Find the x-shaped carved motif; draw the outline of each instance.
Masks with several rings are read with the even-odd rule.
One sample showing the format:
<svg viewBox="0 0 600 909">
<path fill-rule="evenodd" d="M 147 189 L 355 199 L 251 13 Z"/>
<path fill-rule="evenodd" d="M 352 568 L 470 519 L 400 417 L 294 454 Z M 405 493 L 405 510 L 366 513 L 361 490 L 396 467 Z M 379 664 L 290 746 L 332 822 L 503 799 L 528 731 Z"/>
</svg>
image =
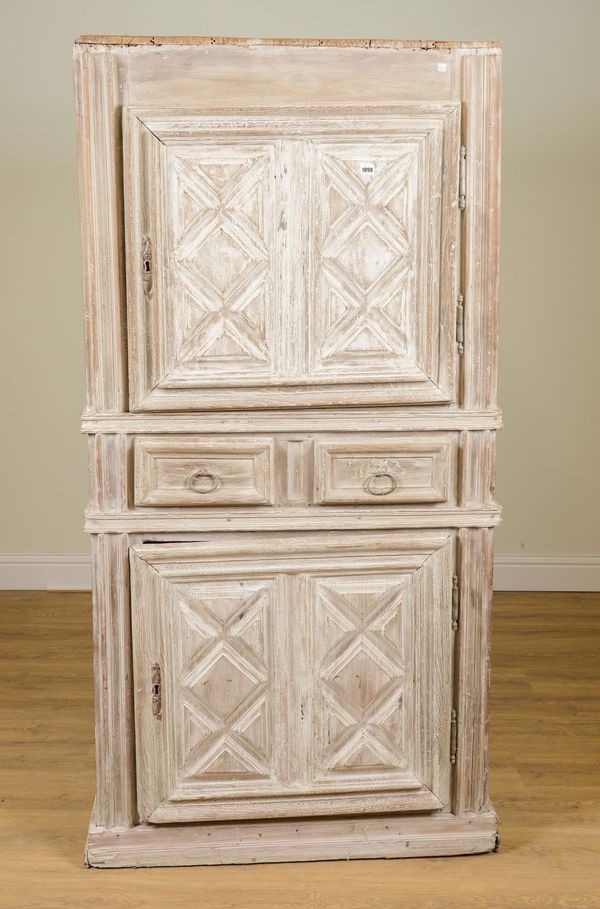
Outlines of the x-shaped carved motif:
<svg viewBox="0 0 600 909">
<path fill-rule="evenodd" d="M 194 170 L 180 158 L 175 158 L 178 180 L 199 208 L 198 213 L 179 238 L 175 253 L 180 275 L 191 298 L 202 311 L 202 317 L 181 347 L 180 354 L 182 358 L 201 355 L 224 333 L 229 333 L 236 343 L 254 359 L 265 360 L 268 354 L 263 336 L 245 312 L 267 275 L 269 254 L 263 239 L 255 226 L 240 207 L 262 177 L 265 166 L 265 158 L 251 158 L 219 188 L 207 175 Z M 207 276 L 194 269 L 193 258 L 197 250 L 211 237 L 221 230 L 247 257 L 247 264 L 229 287 L 222 290 L 214 286 Z"/>
<path fill-rule="evenodd" d="M 325 656 L 321 670 L 325 698 L 329 708 L 346 728 L 330 746 L 326 758 L 329 767 L 343 764 L 361 742 L 367 742 L 375 752 L 381 755 L 382 761 L 395 765 L 401 758 L 396 745 L 381 727 L 397 708 L 402 674 L 401 656 L 398 649 L 383 635 L 387 624 L 396 616 L 402 600 L 403 588 L 401 583 L 383 592 L 365 612 L 358 610 L 339 592 L 326 587 L 321 588 L 321 597 L 323 604 L 335 622 L 344 632 L 342 639 L 335 644 Z M 365 654 L 382 669 L 389 679 L 366 705 L 362 706 L 354 701 L 344 689 L 334 680 L 361 652 Z"/>
<path fill-rule="evenodd" d="M 256 621 L 265 606 L 265 587 L 255 590 L 227 619 L 221 621 L 202 603 L 202 599 L 183 599 L 180 604 L 182 614 L 190 627 L 197 631 L 205 641 L 193 655 L 182 674 L 185 706 L 200 724 L 208 730 L 208 735 L 186 755 L 187 775 L 195 775 L 210 767 L 223 752 L 229 751 L 251 772 L 265 774 L 265 755 L 244 737 L 244 732 L 259 716 L 264 707 L 266 698 L 267 676 L 262 656 L 251 649 L 239 636 Z M 253 687 L 239 704 L 234 705 L 226 716 L 221 715 L 216 709 L 196 694 L 194 688 L 223 656 L 252 683 Z"/>
<path fill-rule="evenodd" d="M 346 348 L 367 327 L 384 347 L 396 351 L 403 351 L 406 346 L 406 335 L 385 311 L 386 306 L 401 291 L 409 269 L 408 258 L 410 243 L 406 228 L 386 206 L 399 193 L 406 191 L 410 170 L 409 164 L 403 166 L 399 161 L 391 163 L 366 185 L 340 160 L 326 155 L 323 162 L 325 170 L 336 190 L 348 205 L 347 209 L 333 224 L 324 238 L 321 252 L 323 268 L 330 283 L 348 309 L 334 325 L 325 341 L 322 354 L 326 357 Z M 365 289 L 338 258 L 367 226 L 394 255 L 392 262 Z"/>
</svg>

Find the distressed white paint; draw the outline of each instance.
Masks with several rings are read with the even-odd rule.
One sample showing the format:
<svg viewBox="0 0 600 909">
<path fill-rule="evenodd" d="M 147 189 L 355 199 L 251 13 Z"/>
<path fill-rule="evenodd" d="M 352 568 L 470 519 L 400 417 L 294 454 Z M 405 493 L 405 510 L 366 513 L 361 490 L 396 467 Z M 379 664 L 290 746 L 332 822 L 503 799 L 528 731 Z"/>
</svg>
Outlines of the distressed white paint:
<svg viewBox="0 0 600 909">
<path fill-rule="evenodd" d="M 98 865 L 274 860 L 318 857 L 461 853 L 493 848 L 495 828 L 486 789 L 487 672 L 493 529 L 501 516 L 493 495 L 496 428 L 496 327 L 498 235 L 499 50 L 493 45 L 380 42 L 165 41 L 85 39 L 76 49 L 88 365 L 88 402 L 83 426 L 90 435 L 90 500 L 85 526 L 94 539 L 98 790 L 87 860 Z M 458 212 L 459 145 L 467 145 L 466 208 Z M 307 816 L 273 848 L 274 818 Z M 464 356 L 459 356 L 454 329 L 459 292 L 464 296 Z M 459 578 L 461 612 L 453 629 L 452 574 Z M 360 834 L 343 825 L 343 814 L 363 814 Z M 192 824 L 210 821 L 211 849 Z M 455 763 L 450 762 L 453 707 L 457 711 Z M 238 830 L 226 822 L 243 818 L 261 822 Z M 368 814 L 388 812 L 386 825 Z"/>
</svg>

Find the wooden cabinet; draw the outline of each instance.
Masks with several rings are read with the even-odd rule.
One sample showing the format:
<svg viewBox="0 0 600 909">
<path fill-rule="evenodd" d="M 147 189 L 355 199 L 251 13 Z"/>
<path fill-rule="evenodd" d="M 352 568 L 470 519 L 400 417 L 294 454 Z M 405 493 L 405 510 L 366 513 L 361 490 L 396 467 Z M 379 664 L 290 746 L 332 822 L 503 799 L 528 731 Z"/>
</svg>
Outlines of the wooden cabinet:
<svg viewBox="0 0 600 909">
<path fill-rule="evenodd" d="M 86 852 L 88 864 L 100 866 L 190 864 L 472 853 L 496 846 L 496 819 L 487 794 L 487 684 L 493 529 L 501 515 L 493 494 L 495 434 L 501 423 L 496 403 L 500 51 L 494 44 L 157 38 L 136 39 L 80 38 L 75 51 L 88 388 L 83 428 L 89 435 L 91 484 L 86 526 L 92 537 L 96 658 L 97 797 Z"/>
</svg>

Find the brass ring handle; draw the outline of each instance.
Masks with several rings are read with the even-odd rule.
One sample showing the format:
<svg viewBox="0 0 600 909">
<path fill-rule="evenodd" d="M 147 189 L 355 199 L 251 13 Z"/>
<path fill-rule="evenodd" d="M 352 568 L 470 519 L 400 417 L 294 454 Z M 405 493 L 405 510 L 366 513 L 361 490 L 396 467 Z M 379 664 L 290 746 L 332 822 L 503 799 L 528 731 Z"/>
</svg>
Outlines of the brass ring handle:
<svg viewBox="0 0 600 909">
<path fill-rule="evenodd" d="M 198 470 L 189 477 L 187 481 L 187 486 L 193 491 L 199 494 L 209 494 L 215 491 L 220 486 L 220 481 L 218 477 L 204 470 Z M 204 486 L 197 485 L 204 482 Z"/>
<path fill-rule="evenodd" d="M 373 495 L 382 496 L 392 493 L 397 488 L 397 481 L 391 474 L 385 473 L 377 473 L 369 476 L 364 483 L 364 487 L 366 491 Z M 383 479 L 387 480 L 388 484 L 382 488 L 381 487 L 373 486 L 374 481 L 382 480 Z"/>
</svg>

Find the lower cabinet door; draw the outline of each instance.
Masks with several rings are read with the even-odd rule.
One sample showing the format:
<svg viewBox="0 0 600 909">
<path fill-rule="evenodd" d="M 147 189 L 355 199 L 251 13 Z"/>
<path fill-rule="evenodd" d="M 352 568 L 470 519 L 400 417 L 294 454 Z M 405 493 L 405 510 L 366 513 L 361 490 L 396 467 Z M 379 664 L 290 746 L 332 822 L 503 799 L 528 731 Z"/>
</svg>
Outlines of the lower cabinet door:
<svg viewBox="0 0 600 909">
<path fill-rule="evenodd" d="M 449 801 L 452 680 L 452 578 L 454 559 L 454 533 L 445 531 L 219 534 L 190 543 L 145 543 L 131 549 L 131 566 L 138 808 L 141 820 L 159 823 L 225 819 L 441 809 Z"/>
</svg>

